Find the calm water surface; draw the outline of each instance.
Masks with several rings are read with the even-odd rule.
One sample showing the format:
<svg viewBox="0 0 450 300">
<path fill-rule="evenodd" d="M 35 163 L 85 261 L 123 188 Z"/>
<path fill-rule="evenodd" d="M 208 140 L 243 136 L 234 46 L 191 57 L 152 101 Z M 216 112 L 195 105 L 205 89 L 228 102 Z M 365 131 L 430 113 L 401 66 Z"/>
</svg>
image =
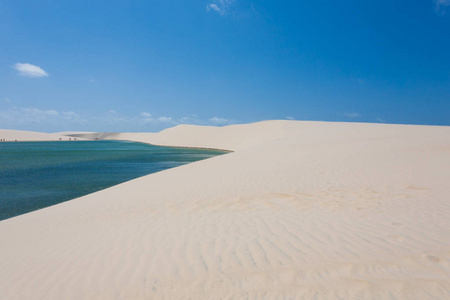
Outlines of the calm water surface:
<svg viewBox="0 0 450 300">
<path fill-rule="evenodd" d="M 5 219 L 79 197 L 138 177 L 185 164 L 223 154 L 223 151 L 162 147 L 139 143 L 112 141 L 85 141 L 69 142 L 61 141 L 59 142 L 16 142 L 0 143 L 0 220 Z"/>
</svg>

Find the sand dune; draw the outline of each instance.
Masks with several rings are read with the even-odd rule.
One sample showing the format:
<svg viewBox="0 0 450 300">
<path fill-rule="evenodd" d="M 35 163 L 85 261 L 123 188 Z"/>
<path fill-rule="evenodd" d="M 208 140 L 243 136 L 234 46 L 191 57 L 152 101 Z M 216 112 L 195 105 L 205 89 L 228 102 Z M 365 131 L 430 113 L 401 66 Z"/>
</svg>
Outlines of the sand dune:
<svg viewBox="0 0 450 300">
<path fill-rule="evenodd" d="M 51 141 L 68 140 L 73 138 L 62 134 L 56 133 L 46 133 L 26 131 L 14 130 L 0 129 L 0 139 L 4 140 L 8 142 L 15 141 Z"/>
<path fill-rule="evenodd" d="M 179 126 L 156 133 L 88 134 L 83 137 L 132 140 L 162 145 L 226 149 L 234 152 L 143 177 L 75 200 L 0 222 L 0 295 L 5 299 L 450 299 L 450 127 L 283 121 L 269 121 L 252 124 L 221 127 Z"/>
</svg>

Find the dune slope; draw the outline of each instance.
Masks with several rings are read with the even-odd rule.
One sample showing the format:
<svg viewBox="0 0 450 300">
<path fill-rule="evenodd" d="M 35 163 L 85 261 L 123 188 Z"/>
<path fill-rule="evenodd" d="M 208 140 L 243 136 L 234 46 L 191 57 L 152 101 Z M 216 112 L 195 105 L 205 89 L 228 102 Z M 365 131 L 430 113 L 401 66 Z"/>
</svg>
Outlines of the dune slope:
<svg viewBox="0 0 450 300">
<path fill-rule="evenodd" d="M 80 198 L 38 211 L 0 222 L 0 294 L 9 299 L 449 299 L 450 293 L 450 127 L 284 121 L 268 121 L 246 125 L 234 125 L 220 128 L 183 125 L 154 134 L 105 134 L 103 138 L 131 140 L 163 145 L 227 149 L 235 152 L 150 175 Z"/>
</svg>

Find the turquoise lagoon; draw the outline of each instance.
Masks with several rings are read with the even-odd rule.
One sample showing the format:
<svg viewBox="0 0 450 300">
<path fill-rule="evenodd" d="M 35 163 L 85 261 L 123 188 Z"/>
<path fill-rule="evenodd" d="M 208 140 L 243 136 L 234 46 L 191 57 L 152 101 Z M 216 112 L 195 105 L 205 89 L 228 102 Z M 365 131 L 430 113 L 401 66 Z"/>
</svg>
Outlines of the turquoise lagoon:
<svg viewBox="0 0 450 300">
<path fill-rule="evenodd" d="M 218 155 L 224 154 L 224 151 L 184 148 L 163 147 L 140 143 L 115 141 L 60 141 L 56 142 L 0 142 L 0 221 L 9 218 L 59 203 L 101 190 L 138 177 Z"/>
</svg>

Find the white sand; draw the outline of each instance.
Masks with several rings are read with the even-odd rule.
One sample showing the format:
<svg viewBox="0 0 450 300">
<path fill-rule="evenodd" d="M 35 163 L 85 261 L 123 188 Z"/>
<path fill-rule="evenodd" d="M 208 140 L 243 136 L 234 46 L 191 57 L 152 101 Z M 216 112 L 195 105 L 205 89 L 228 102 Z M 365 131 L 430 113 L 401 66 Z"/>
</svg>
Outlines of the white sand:
<svg viewBox="0 0 450 300">
<path fill-rule="evenodd" d="M 222 127 L 179 126 L 156 134 L 110 134 L 103 137 L 149 142 L 166 145 L 228 149 L 236 152 L 146 176 L 69 202 L 0 222 L 0 298 L 5 299 L 450 299 L 450 127 L 283 121 L 270 121 L 253 124 Z"/>
<path fill-rule="evenodd" d="M 24 141 L 50 141 L 69 140 L 73 140 L 73 137 L 66 136 L 62 134 L 58 133 L 46 133 L 26 131 L 14 130 L 0 129 L 0 140 L 5 140 L 6 142 L 17 141 L 23 142 Z"/>
</svg>

